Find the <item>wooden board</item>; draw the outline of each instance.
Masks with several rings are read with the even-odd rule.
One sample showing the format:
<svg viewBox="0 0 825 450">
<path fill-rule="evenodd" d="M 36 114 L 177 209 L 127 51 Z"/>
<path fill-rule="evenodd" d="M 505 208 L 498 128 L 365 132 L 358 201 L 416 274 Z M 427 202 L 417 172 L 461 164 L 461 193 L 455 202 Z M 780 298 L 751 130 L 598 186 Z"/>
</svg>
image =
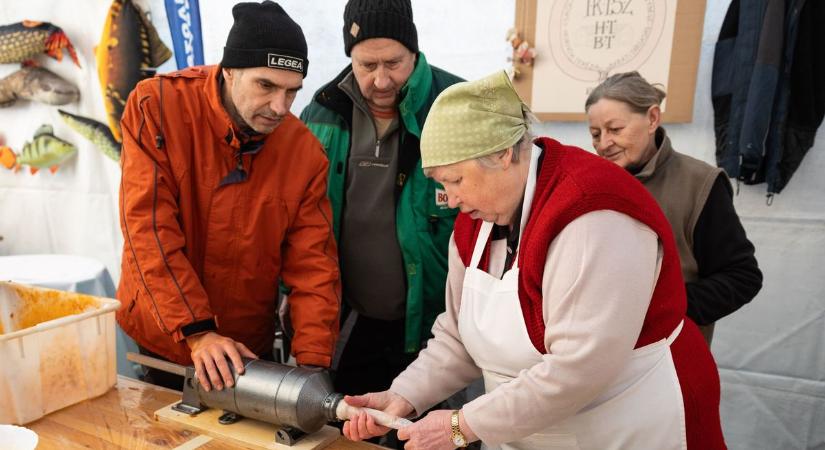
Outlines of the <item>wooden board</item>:
<svg viewBox="0 0 825 450">
<path fill-rule="evenodd" d="M 178 423 L 161 423 L 155 419 L 154 412 L 165 405 L 180 399 L 181 393 L 118 375 L 116 386 L 102 396 L 84 401 L 47 415 L 36 421 L 25 425 L 40 435 L 37 450 L 82 450 L 95 449 L 118 450 L 228 450 L 242 447 L 187 429 Z M 352 442 L 341 436 L 324 450 L 367 450 L 384 448 L 364 442 Z"/>
<path fill-rule="evenodd" d="M 326 425 L 320 430 L 304 437 L 295 444 L 291 446 L 276 443 L 275 438 L 278 427 L 271 424 L 251 419 L 245 418 L 233 424 L 225 425 L 218 423 L 218 419 L 224 412 L 218 409 L 210 409 L 193 416 L 173 410 L 172 407 L 179 402 L 175 402 L 155 411 L 155 418 L 162 423 L 173 423 L 209 436 L 221 441 L 253 450 L 265 449 L 270 450 L 311 450 L 324 448 L 338 438 L 340 434 L 336 428 Z"/>
</svg>

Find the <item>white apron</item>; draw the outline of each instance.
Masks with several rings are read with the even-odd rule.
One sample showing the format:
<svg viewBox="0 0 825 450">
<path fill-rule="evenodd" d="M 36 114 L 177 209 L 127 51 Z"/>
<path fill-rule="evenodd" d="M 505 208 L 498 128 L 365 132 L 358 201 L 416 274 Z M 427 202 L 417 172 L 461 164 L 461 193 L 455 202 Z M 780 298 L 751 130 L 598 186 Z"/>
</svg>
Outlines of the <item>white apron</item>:
<svg viewBox="0 0 825 450">
<path fill-rule="evenodd" d="M 686 449 L 686 437 L 683 402 L 680 387 L 670 351 L 670 344 L 677 338 L 682 326 L 681 322 L 669 337 L 635 350 L 627 365 L 612 384 L 594 401 L 574 416 L 527 437 L 501 446 L 502 450 L 517 449 L 649 449 L 653 450 Z M 470 263 L 465 273 L 458 323 L 461 339 L 470 355 L 482 370 L 486 393 L 518 376 L 519 372 L 543 362 L 542 356 L 534 347 L 529 338 L 518 298 L 518 262 L 499 279 L 477 268 L 493 224 L 485 221 L 480 231 Z M 535 188 L 537 160 L 541 150 L 534 147 L 522 212 L 521 231 L 526 223 Z M 504 416 L 502 426 L 509 419 Z"/>
</svg>

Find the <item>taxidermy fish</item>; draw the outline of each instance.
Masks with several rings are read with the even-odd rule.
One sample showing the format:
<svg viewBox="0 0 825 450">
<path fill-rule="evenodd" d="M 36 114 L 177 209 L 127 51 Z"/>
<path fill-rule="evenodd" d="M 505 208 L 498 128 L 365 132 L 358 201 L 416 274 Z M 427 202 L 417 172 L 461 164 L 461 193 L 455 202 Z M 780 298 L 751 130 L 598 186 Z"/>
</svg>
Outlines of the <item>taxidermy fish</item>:
<svg viewBox="0 0 825 450">
<path fill-rule="evenodd" d="M 45 68 L 28 66 L 17 71 L 0 80 L 0 107 L 12 106 L 16 100 L 21 99 L 35 101 L 52 105 L 63 105 L 79 100 L 79 90 L 72 84 Z"/>
<path fill-rule="evenodd" d="M 80 67 L 76 52 L 74 48 L 62 29 L 48 22 L 30 21 L 29 20 L 8 25 L 0 26 L 0 63 L 19 63 L 33 59 L 37 55 L 44 52 L 58 61 L 62 60 L 62 52 L 65 48 L 76 65 Z"/>
<path fill-rule="evenodd" d="M 109 126 L 117 142 L 122 142 L 120 122 L 128 96 L 139 81 L 150 76 L 147 72 L 162 64 L 173 55 L 160 39 L 156 30 L 144 13 L 129 0 L 113 0 L 104 27 L 100 43 L 95 50 L 98 68 L 98 72 L 108 117 Z"/>
<path fill-rule="evenodd" d="M 0 165 L 8 169 L 13 169 L 16 164 L 16 154 L 9 147 L 5 146 L 0 146 Z"/>
<path fill-rule="evenodd" d="M 86 117 L 75 115 L 59 109 L 58 111 L 65 122 L 73 129 L 88 139 L 105 155 L 117 162 L 120 162 L 121 144 L 116 141 L 110 129 L 107 125 L 92 119 Z"/>
<path fill-rule="evenodd" d="M 39 169 L 47 168 L 53 173 L 57 172 L 58 165 L 64 162 L 76 152 L 76 147 L 72 144 L 56 137 L 53 133 L 52 125 L 44 124 L 35 133 L 32 142 L 26 142 L 20 154 L 15 156 L 12 151 L 9 157 L 7 152 L 2 158 L 5 161 L 12 158 L 10 166 L 17 172 L 22 165 L 29 166 L 31 174 L 35 174 Z"/>
<path fill-rule="evenodd" d="M 16 154 L 8 147 L 4 145 L 5 141 L 1 135 L 0 138 L 0 165 L 8 169 L 12 169 L 14 167 L 16 159 Z"/>
</svg>

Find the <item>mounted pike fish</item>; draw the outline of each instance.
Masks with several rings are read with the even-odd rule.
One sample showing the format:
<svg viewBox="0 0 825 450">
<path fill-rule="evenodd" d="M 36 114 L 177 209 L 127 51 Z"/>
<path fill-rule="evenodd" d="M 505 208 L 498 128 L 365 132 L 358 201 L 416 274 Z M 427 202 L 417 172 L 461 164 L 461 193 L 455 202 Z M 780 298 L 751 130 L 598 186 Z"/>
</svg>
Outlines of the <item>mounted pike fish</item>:
<svg viewBox="0 0 825 450">
<path fill-rule="evenodd" d="M 104 27 L 100 43 L 96 49 L 98 71 L 110 128 L 114 137 L 118 142 L 122 142 L 120 122 L 127 98 L 138 82 L 151 75 L 152 69 L 162 64 L 172 56 L 171 52 L 163 43 L 159 37 L 156 30 L 144 13 L 129 0 L 115 0 L 110 7 Z"/>
<path fill-rule="evenodd" d="M 48 22 L 26 21 L 0 26 L 0 63 L 19 63 L 33 59 L 37 55 L 44 52 L 56 60 L 61 61 L 63 55 L 62 50 L 66 49 L 76 65 L 80 67 L 75 49 L 62 29 Z"/>
<path fill-rule="evenodd" d="M 8 161 L 4 161 L 4 166 L 10 166 L 14 168 L 15 172 L 23 165 L 29 166 L 31 174 L 35 174 L 40 169 L 47 168 L 54 174 L 57 170 L 59 165 L 75 154 L 77 150 L 74 145 L 54 136 L 52 125 L 44 124 L 35 133 L 32 142 L 26 142 L 20 154 L 16 155 L 12 152 L 11 156 L 15 158 L 8 165 Z M 7 154 L 2 157 L 7 160 L 11 158 Z"/>
<path fill-rule="evenodd" d="M 121 148 L 121 144 L 116 141 L 109 127 L 105 124 L 89 118 L 72 114 L 62 110 L 58 109 L 58 111 L 65 122 L 73 129 L 88 139 L 105 155 L 117 162 L 120 162 Z"/>
<path fill-rule="evenodd" d="M 39 67 L 24 67 L 0 80 L 0 107 L 10 106 L 20 99 L 35 101 L 52 105 L 64 105 L 79 100 L 79 89 L 49 70 Z"/>
</svg>

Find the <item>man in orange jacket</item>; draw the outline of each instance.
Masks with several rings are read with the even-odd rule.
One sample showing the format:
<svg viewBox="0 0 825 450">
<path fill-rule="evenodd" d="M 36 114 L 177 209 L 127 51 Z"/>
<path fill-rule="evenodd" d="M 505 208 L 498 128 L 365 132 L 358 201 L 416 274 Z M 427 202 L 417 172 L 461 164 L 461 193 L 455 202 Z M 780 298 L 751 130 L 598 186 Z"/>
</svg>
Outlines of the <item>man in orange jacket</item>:
<svg viewBox="0 0 825 450">
<path fill-rule="evenodd" d="M 261 3 L 240 3 L 233 8 L 234 21 L 220 66 L 191 68 L 142 81 L 129 97 L 122 120 L 123 140 L 120 212 L 124 243 L 121 280 L 117 295 L 123 305 L 116 316 L 120 325 L 139 344 L 142 352 L 182 364 L 194 364 L 201 384 L 219 389 L 233 384 L 226 357 L 241 374 L 244 368 L 240 358 L 272 355 L 279 279 L 292 290 L 289 299 L 294 336 L 291 349 L 300 365 L 329 367 L 338 331 L 340 283 L 326 184 L 328 162 L 317 139 L 289 110 L 307 72 L 307 45 L 301 29 L 279 5 L 268 0 Z M 146 380 L 181 390 L 182 380 L 163 376 L 161 372 L 146 369 Z"/>
</svg>

